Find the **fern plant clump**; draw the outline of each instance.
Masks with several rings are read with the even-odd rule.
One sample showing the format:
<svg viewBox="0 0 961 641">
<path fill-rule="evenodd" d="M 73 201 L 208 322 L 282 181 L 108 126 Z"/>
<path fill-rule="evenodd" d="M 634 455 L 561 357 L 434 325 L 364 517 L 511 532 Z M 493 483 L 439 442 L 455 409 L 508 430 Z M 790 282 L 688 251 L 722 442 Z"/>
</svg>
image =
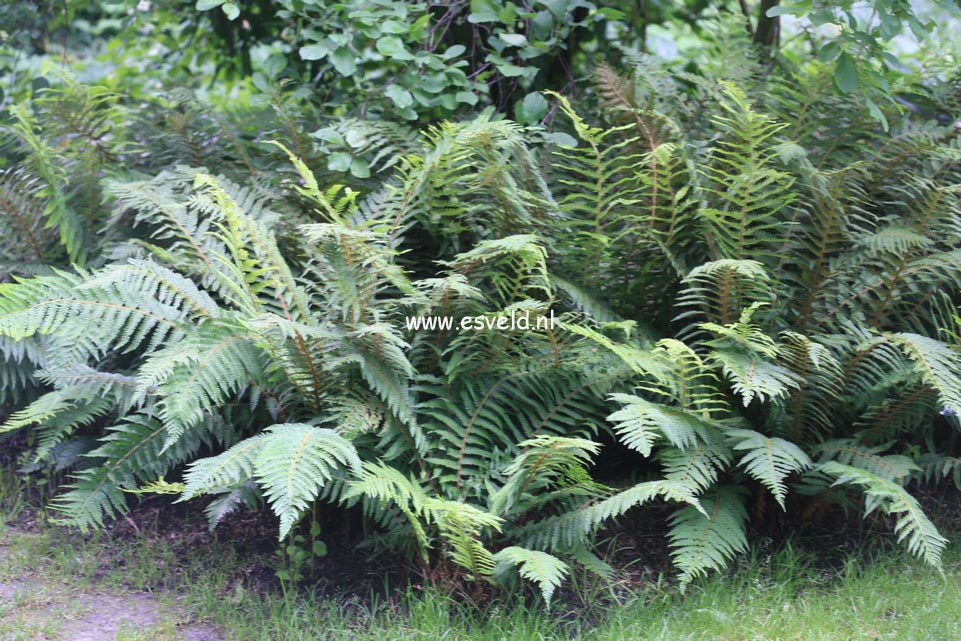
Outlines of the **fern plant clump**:
<svg viewBox="0 0 961 641">
<path fill-rule="evenodd" d="M 697 74 L 670 75 L 648 57 L 632 56 L 628 77 L 601 66 L 592 95 L 580 104 L 554 92 L 559 136 L 488 112 L 421 130 L 369 122 L 355 148 L 376 172 L 345 183 L 320 157 L 325 144 L 359 125 L 345 120 L 308 137 L 277 97 L 271 141 L 258 140 L 242 117 L 217 118 L 179 94 L 141 116 L 152 124 L 110 137 L 101 134 L 129 116 L 115 96 L 65 78 L 61 87 L 12 112 L 10 167 L 0 170 L 0 226 L 18 240 L 4 242 L 0 310 L 0 402 L 17 404 L 0 433 L 28 432 L 33 445 L 27 469 L 57 468 L 71 478 L 54 503 L 64 523 L 100 528 L 144 492 L 177 493 L 179 501 L 204 500 L 212 528 L 237 508 L 269 506 L 283 540 L 313 511 L 362 517 L 370 549 L 402 551 L 425 575 L 477 582 L 531 580 L 548 603 L 576 565 L 608 576 L 615 570 L 595 554 L 599 531 L 629 511 L 656 501 L 673 505 L 666 535 L 682 586 L 724 566 L 750 547 L 749 526 L 764 520 L 801 524 L 827 503 L 864 495 L 864 513 L 883 512 L 910 553 L 937 567 L 946 541 L 907 488 L 912 481 L 958 478 L 961 468 L 955 447 L 961 403 L 958 307 L 961 290 L 961 211 L 958 139 L 948 126 L 889 114 L 886 133 L 866 108 L 825 89 L 825 70 L 816 65 L 768 75 L 708 64 Z M 502 319 L 517 314 L 558 317 L 556 327 L 476 332 L 404 324 L 411 317 Z M 617 479 L 598 472 L 602 456 L 619 456 L 634 472 Z M 851 126 L 825 139 L 837 111 Z M 213 139 L 230 141 L 231 153 L 216 153 Z M 120 156 L 138 158 L 121 172 Z"/>
</svg>

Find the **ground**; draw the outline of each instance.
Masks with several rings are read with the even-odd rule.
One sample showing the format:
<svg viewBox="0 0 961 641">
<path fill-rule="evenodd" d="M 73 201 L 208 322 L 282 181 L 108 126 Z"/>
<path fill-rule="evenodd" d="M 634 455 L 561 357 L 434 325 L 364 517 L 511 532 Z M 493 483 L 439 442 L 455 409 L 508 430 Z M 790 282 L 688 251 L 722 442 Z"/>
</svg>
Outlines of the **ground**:
<svg viewBox="0 0 961 641">
<path fill-rule="evenodd" d="M 7 570 L 0 570 L 0 638 L 6 641 L 220 641 L 223 636 L 212 626 L 193 623 L 174 595 L 166 594 L 161 597 L 125 590 L 115 592 L 75 585 L 72 581 L 27 570 L 34 564 L 30 558 L 16 558 L 26 551 L 37 549 L 41 535 L 21 532 L 8 528 L 0 542 L 0 566 Z"/>
<path fill-rule="evenodd" d="M 961 499 L 956 491 L 922 496 L 926 507 L 954 542 L 945 553 L 944 574 L 905 555 L 884 521 L 834 520 L 826 527 L 779 537 L 777 531 L 752 532 L 753 549 L 728 572 L 696 581 L 681 594 L 663 542 L 663 519 L 654 511 L 632 513 L 607 534 L 600 551 L 620 568 L 612 584 L 578 570 L 560 589 L 549 609 L 531 593 L 491 593 L 482 605 L 470 605 L 461 594 L 427 586 L 416 574 L 385 577 L 384 569 L 362 556 L 348 556 L 352 548 L 327 524 L 323 530 L 331 555 L 300 569 L 306 577 L 299 587 L 278 581 L 277 570 L 285 568 L 283 555 L 277 555 L 276 521 L 269 513 L 239 512 L 213 532 L 208 531 L 200 507 L 170 506 L 160 499 L 146 501 L 104 529 L 86 533 L 51 523 L 57 513 L 40 508 L 42 491 L 0 467 L 0 641 L 428 641 L 803 641 L 956 641 L 961 638 L 961 544 Z"/>
</svg>

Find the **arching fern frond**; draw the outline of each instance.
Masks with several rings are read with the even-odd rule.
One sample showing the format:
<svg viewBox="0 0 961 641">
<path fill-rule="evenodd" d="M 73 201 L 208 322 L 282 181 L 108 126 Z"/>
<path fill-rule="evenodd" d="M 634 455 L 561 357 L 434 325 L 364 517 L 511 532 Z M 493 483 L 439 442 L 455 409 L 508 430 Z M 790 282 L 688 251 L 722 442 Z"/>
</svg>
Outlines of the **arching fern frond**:
<svg viewBox="0 0 961 641">
<path fill-rule="evenodd" d="M 782 509 L 786 509 L 784 501 L 787 494 L 787 488 L 783 481 L 791 474 L 805 470 L 813 464 L 808 455 L 795 444 L 780 438 L 769 438 L 752 430 L 737 429 L 728 431 L 726 435 L 733 443 L 734 450 L 744 452 L 739 463 L 751 476 L 763 484 L 773 495 Z"/>
<path fill-rule="evenodd" d="M 710 571 L 723 569 L 736 554 L 746 551 L 745 523 L 747 519 L 747 513 L 738 495 L 733 488 L 723 487 L 699 499 L 702 511 L 690 506 L 682 508 L 671 516 L 668 536 L 672 549 L 671 554 L 675 564 L 681 572 L 680 579 L 682 587 Z"/>
<path fill-rule="evenodd" d="M 99 446 L 84 456 L 99 460 L 98 465 L 77 472 L 66 493 L 55 499 L 54 506 L 62 515 L 63 522 L 85 529 L 103 525 L 106 519 L 125 513 L 128 508 L 126 490 L 135 490 L 143 484 L 164 476 L 170 469 L 191 459 L 205 442 L 210 442 L 211 436 L 206 429 L 197 429 L 179 440 L 171 447 L 164 447 L 165 428 L 161 422 L 147 415 L 140 414 L 127 417 L 125 421 L 107 429 L 106 434 L 99 442 Z"/>
<path fill-rule="evenodd" d="M 831 439 L 819 445 L 816 450 L 822 463 L 833 461 L 848 466 L 858 468 L 880 478 L 900 484 L 904 484 L 919 469 L 912 459 L 906 456 L 894 454 L 886 454 L 894 444 L 893 442 L 871 446 L 860 443 L 852 439 Z"/>
<path fill-rule="evenodd" d="M 614 430 L 626 446 L 639 452 L 645 456 L 650 456 L 655 440 L 663 436 L 676 448 L 686 449 L 694 446 L 699 432 L 705 428 L 702 419 L 682 408 L 670 407 L 651 402 L 637 396 L 625 394 L 611 394 L 610 399 L 625 406 L 621 409 L 608 416 L 608 420 L 614 423 Z"/>
<path fill-rule="evenodd" d="M 589 544 L 591 535 L 609 520 L 619 517 L 632 508 L 641 506 L 659 497 L 687 504 L 695 511 L 702 509 L 699 501 L 690 486 L 671 480 L 659 480 L 644 482 L 597 500 L 564 514 L 544 519 L 530 526 L 522 528 L 517 532 L 518 537 L 527 547 L 560 550 L 580 549 Z"/>
<path fill-rule="evenodd" d="M 858 468 L 831 461 L 820 466 L 821 471 L 837 478 L 836 485 L 853 484 L 863 489 L 865 496 L 867 514 L 879 508 L 885 513 L 896 517 L 894 528 L 898 541 L 904 543 L 910 552 L 927 563 L 939 569 L 941 568 L 941 555 L 948 542 L 938 531 L 934 524 L 928 519 L 919 503 L 899 485 L 889 480 Z"/>
<path fill-rule="evenodd" d="M 926 383 L 938 391 L 942 405 L 956 414 L 961 414 L 961 352 L 936 339 L 910 333 L 897 333 L 889 336 L 890 340 L 900 347 L 915 364 L 915 368 Z"/>
<path fill-rule="evenodd" d="M 361 474 L 361 462 L 353 445 L 333 430 L 302 424 L 278 424 L 267 428 L 261 433 L 243 440 L 217 456 L 201 459 L 191 464 L 184 477 L 186 485 L 180 500 L 187 500 L 208 493 L 220 493 L 241 489 L 253 479 L 262 490 L 275 514 L 280 518 L 280 540 L 285 537 L 313 500 L 317 498 L 326 484 L 340 473 Z"/>
<path fill-rule="evenodd" d="M 279 539 L 283 539 L 310 504 L 319 494 L 323 486 L 332 479 L 340 469 L 357 474 L 361 472 L 361 462 L 353 445 L 332 430 L 301 424 L 281 424 L 268 427 L 260 440 L 254 459 L 254 468 L 257 480 L 273 510 L 280 518 Z"/>
<path fill-rule="evenodd" d="M 500 550 L 492 556 L 497 565 L 495 575 L 505 575 L 510 568 L 516 568 L 519 575 L 524 579 L 537 584 L 547 607 L 549 607 L 553 594 L 569 571 L 569 566 L 558 558 L 545 552 L 514 546 L 510 546 Z"/>
<path fill-rule="evenodd" d="M 236 395 L 261 376 L 266 366 L 264 353 L 255 343 L 257 336 L 237 322 L 210 321 L 195 328 L 181 340 L 151 354 L 139 370 L 140 391 L 159 396 L 159 416 L 168 427 L 170 443 L 203 420 L 205 415 Z"/>
</svg>

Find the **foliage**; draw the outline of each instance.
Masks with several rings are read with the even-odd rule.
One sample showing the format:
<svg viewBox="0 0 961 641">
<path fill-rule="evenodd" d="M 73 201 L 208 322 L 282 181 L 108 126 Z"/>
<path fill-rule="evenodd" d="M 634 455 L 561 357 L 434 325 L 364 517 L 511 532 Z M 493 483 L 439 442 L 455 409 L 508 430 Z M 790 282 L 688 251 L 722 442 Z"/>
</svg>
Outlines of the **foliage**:
<svg viewBox="0 0 961 641">
<path fill-rule="evenodd" d="M 308 136 L 309 92 L 272 53 L 249 81 L 261 93 L 248 110 L 221 111 L 179 91 L 130 105 L 124 95 L 52 70 L 56 83 L 11 108 L 4 131 L 0 200 L 4 284 L 0 284 L 0 403 L 16 402 L 0 433 L 27 432 L 34 445 L 30 466 L 71 470 L 71 481 L 55 501 L 64 521 L 84 528 L 102 526 L 140 493 L 180 491 L 181 501 L 207 496 L 211 527 L 240 507 L 267 504 L 276 516 L 296 576 L 301 565 L 299 522 L 325 511 L 363 517 L 368 548 L 404 552 L 431 578 L 453 581 L 532 581 L 547 603 L 576 564 L 607 576 L 612 569 L 592 554 L 599 530 L 631 510 L 659 500 L 677 504 L 666 533 L 683 586 L 749 549 L 748 524 L 801 523 L 851 488 L 888 515 L 909 551 L 937 567 L 945 541 L 904 486 L 914 479 L 956 477 L 961 386 L 957 315 L 961 278 L 958 143 L 953 129 L 835 92 L 836 72 L 819 63 L 764 69 L 771 60 L 749 33 L 721 31 L 713 45 L 733 52 L 690 73 L 672 74 L 651 57 L 625 53 L 633 75 L 598 66 L 592 92 L 575 100 L 554 91 L 523 97 L 512 121 L 491 110 L 421 128 L 387 121 L 392 110 L 408 121 L 457 110 L 457 93 L 484 94 L 483 77 L 464 75 L 462 62 L 498 70 L 487 85 L 491 101 L 506 107 L 516 78 L 538 79 L 538 71 L 512 73 L 514 62 L 548 56 L 585 25 L 565 16 L 587 3 L 555 3 L 529 16 L 495 2 L 453 5 L 442 17 L 418 3 L 316 4 L 290 1 L 284 18 L 314 24 L 297 36 L 299 56 L 327 76 L 333 105 L 346 105 L 359 90 L 385 119 L 334 119 Z M 232 2 L 200 2 L 220 20 L 244 20 L 246 7 Z M 466 28 L 492 50 L 439 49 Z M 473 319 L 473 329 L 406 323 L 416 317 Z M 604 461 L 624 461 L 636 473 L 605 476 Z M 544 27 L 543 46 L 525 58 L 523 44 Z M 543 127 L 551 99 L 558 105 L 550 133 Z M 519 316 L 532 320 L 527 329 L 500 323 Z M 952 109 L 961 104 L 947 92 L 936 97 Z"/>
</svg>

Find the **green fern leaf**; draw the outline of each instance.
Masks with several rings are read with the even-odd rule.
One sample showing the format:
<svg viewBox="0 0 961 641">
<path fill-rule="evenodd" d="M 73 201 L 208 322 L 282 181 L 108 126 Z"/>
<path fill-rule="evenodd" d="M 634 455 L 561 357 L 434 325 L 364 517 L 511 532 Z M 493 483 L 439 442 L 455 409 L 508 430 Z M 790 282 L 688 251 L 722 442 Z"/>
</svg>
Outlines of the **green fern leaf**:
<svg viewBox="0 0 961 641">
<path fill-rule="evenodd" d="M 697 494 L 703 492 L 715 484 L 721 471 L 727 468 L 731 460 L 731 451 L 721 438 L 713 436 L 709 439 L 700 441 L 690 449 L 666 448 L 659 453 L 658 457 L 663 466 L 665 479 L 676 482 L 691 488 Z"/>
<path fill-rule="evenodd" d="M 494 574 L 503 575 L 510 568 L 516 568 L 522 578 L 536 583 L 540 589 L 546 605 L 549 607 L 553 595 L 556 589 L 561 583 L 569 570 L 569 566 L 558 558 L 545 552 L 528 549 L 516 546 L 511 546 L 498 551 L 492 558 L 498 563 Z"/>
<path fill-rule="evenodd" d="M 189 460 L 200 448 L 209 436 L 206 430 L 196 430 L 169 448 L 164 448 L 164 426 L 158 419 L 145 415 L 136 415 L 127 418 L 124 423 L 108 428 L 106 436 L 100 439 L 98 448 L 86 453 L 86 458 L 99 460 L 97 465 L 81 471 L 76 474 L 66 493 L 57 498 L 54 505 L 55 509 L 63 514 L 61 521 L 81 528 L 102 527 L 106 519 L 127 512 L 127 499 L 124 490 L 136 490 L 141 484 L 161 477 L 172 468 Z"/>
<path fill-rule="evenodd" d="M 639 452 L 646 456 L 650 456 L 654 442 L 663 435 L 675 448 L 686 449 L 694 446 L 698 433 L 704 430 L 703 422 L 696 416 L 682 409 L 670 407 L 651 402 L 636 396 L 625 394 L 611 394 L 610 399 L 625 405 L 622 409 L 608 416 L 608 420 L 614 423 L 614 430 L 626 446 Z"/>
<path fill-rule="evenodd" d="M 763 484 L 774 496 L 780 506 L 785 509 L 784 500 L 788 492 L 783 480 L 793 472 L 802 472 L 812 465 L 810 458 L 795 444 L 780 438 L 769 438 L 752 430 L 739 429 L 728 431 L 726 435 L 733 443 L 734 450 L 746 452 L 740 460 L 740 465 L 754 478 Z"/>
<path fill-rule="evenodd" d="M 879 507 L 885 513 L 896 517 L 894 528 L 898 541 L 904 543 L 910 552 L 934 567 L 941 569 L 941 555 L 948 542 L 938 531 L 934 524 L 928 519 L 919 503 L 899 485 L 889 480 L 858 468 L 832 461 L 820 466 L 820 470 L 836 478 L 836 485 L 851 483 L 863 489 L 866 501 L 866 514 Z"/>
<path fill-rule="evenodd" d="M 938 391 L 943 406 L 956 414 L 961 414 L 961 353 L 941 341 L 911 333 L 899 333 L 888 336 L 892 341 L 903 349 L 914 363 L 916 369 L 925 381 Z"/>
<path fill-rule="evenodd" d="M 671 516 L 668 536 L 672 550 L 671 554 L 675 564 L 681 570 L 680 579 L 682 588 L 696 578 L 704 575 L 711 570 L 721 570 L 736 554 L 744 552 L 747 548 L 745 529 L 747 513 L 733 488 L 721 488 L 701 498 L 703 509 L 699 511 L 693 507 L 684 507 Z"/>
<path fill-rule="evenodd" d="M 361 464 L 354 446 L 332 430 L 301 424 L 277 424 L 266 429 L 254 456 L 254 467 L 257 480 L 273 510 L 280 518 L 279 539 L 283 539 L 327 482 L 331 481 L 339 470 L 346 469 L 355 474 L 360 474 Z"/>
<path fill-rule="evenodd" d="M 883 453 L 891 449 L 893 442 L 871 446 L 859 443 L 852 439 L 832 439 L 819 445 L 815 451 L 819 454 L 820 462 L 825 463 L 832 460 L 838 463 L 858 468 L 877 476 L 902 485 L 916 472 L 920 469 L 911 458 L 901 455 Z"/>
</svg>

